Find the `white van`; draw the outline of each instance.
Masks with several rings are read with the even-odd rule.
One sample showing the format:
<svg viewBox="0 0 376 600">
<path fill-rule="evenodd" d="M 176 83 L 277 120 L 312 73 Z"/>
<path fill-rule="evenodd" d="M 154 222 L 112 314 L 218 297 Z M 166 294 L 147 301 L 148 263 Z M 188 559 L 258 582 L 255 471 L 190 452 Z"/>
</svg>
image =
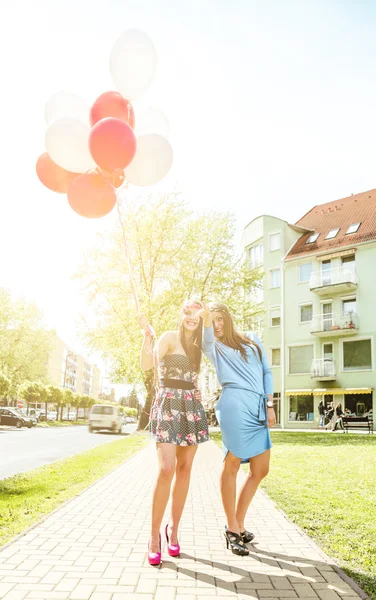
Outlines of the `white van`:
<svg viewBox="0 0 376 600">
<path fill-rule="evenodd" d="M 101 430 L 105 429 L 120 434 L 122 430 L 123 419 L 118 406 L 103 404 L 97 404 L 92 407 L 89 417 L 88 424 L 89 432 L 92 432 L 96 430 Z"/>
</svg>

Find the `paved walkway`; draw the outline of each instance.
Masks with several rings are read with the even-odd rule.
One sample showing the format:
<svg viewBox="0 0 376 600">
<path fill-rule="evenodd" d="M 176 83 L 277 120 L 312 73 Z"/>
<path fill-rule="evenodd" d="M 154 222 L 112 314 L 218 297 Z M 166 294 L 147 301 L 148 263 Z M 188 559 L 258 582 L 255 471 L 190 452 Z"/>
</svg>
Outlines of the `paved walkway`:
<svg viewBox="0 0 376 600">
<path fill-rule="evenodd" d="M 39 599 L 108 600 L 211 600 L 215 597 L 248 600 L 257 599 L 318 598 L 322 600 L 357 599 L 358 595 L 337 573 L 330 561 L 309 538 L 287 520 L 262 493 L 258 492 L 249 516 L 248 526 L 257 536 L 249 557 L 237 557 L 225 548 L 223 532 L 225 519 L 220 500 L 218 481 L 221 464 L 221 451 L 212 441 L 199 447 L 195 461 L 190 491 L 180 531 L 181 557 L 173 560 L 164 550 L 162 567 L 150 567 L 147 562 L 147 548 L 151 494 L 155 473 L 155 448 L 150 445 L 120 467 L 48 517 L 45 521 L 0 551 L 0 597 L 9 600 Z"/>
</svg>

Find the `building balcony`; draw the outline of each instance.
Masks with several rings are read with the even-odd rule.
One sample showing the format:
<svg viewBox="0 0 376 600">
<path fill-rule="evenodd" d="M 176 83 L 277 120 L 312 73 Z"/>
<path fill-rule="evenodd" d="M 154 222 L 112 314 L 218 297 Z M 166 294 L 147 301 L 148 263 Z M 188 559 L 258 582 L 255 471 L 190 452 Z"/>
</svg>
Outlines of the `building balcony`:
<svg viewBox="0 0 376 600">
<path fill-rule="evenodd" d="M 311 323 L 311 334 L 320 337 L 349 336 L 358 334 L 359 330 L 359 322 L 358 315 L 353 312 L 341 315 L 333 314 L 319 315 L 313 316 Z"/>
<path fill-rule="evenodd" d="M 339 266 L 341 267 L 331 269 L 327 271 L 323 270 L 312 273 L 310 279 L 310 290 L 321 296 L 329 294 L 350 292 L 356 290 L 358 285 L 358 279 L 356 271 L 354 267 L 346 266 Z"/>
<path fill-rule="evenodd" d="M 336 378 L 335 365 L 333 361 L 326 359 L 313 359 L 311 367 L 311 377 L 319 380 L 326 381 L 334 381 Z"/>
</svg>

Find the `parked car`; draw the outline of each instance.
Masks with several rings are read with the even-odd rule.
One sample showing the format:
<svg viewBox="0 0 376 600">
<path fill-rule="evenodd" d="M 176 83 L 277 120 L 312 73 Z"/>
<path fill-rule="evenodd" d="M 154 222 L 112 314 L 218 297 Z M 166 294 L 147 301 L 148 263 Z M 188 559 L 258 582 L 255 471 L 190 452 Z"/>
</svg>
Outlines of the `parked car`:
<svg viewBox="0 0 376 600">
<path fill-rule="evenodd" d="M 32 428 L 34 424 L 32 420 L 24 415 L 13 407 L 0 407 L 0 425 L 14 426 L 18 428 L 25 427 Z"/>
<path fill-rule="evenodd" d="M 98 404 L 93 406 L 89 415 L 88 424 L 89 432 L 105 429 L 118 434 L 122 431 L 123 418 L 121 414 L 118 406 L 108 405 L 103 404 L 103 405 Z"/>
<path fill-rule="evenodd" d="M 54 421 L 58 420 L 57 413 L 56 411 L 49 411 L 47 414 L 47 421 Z"/>
<path fill-rule="evenodd" d="M 20 409 L 23 416 L 33 419 L 34 419 L 38 422 L 43 420 L 43 416 L 44 416 L 40 410 L 32 408 L 29 410 L 29 414 L 27 414 L 27 409 L 23 408 L 25 409 Z"/>
<path fill-rule="evenodd" d="M 37 422 L 37 418 L 34 416 L 25 414 L 21 409 L 14 407 L 13 408 L 14 412 L 15 411 L 24 418 L 25 418 L 31 421 L 32 422 L 32 426 L 36 426 L 38 421 Z"/>
<path fill-rule="evenodd" d="M 76 417 L 76 410 L 74 407 L 69 413 L 69 418 L 67 412 L 64 412 L 62 418 L 63 421 L 74 421 Z"/>
<path fill-rule="evenodd" d="M 125 423 L 129 424 L 130 423 L 136 423 L 137 421 L 137 419 L 135 417 L 131 416 L 125 416 L 125 420 L 124 418 Z"/>
</svg>

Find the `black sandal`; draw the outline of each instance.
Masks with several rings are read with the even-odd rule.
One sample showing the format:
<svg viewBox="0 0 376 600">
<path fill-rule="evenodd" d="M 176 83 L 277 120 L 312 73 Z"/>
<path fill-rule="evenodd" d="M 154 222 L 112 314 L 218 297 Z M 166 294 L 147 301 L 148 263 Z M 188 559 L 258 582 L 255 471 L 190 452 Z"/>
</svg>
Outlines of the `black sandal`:
<svg viewBox="0 0 376 600">
<path fill-rule="evenodd" d="M 225 531 L 226 544 L 227 550 L 230 546 L 231 552 L 239 556 L 249 556 L 249 550 L 245 545 L 240 535 L 230 531 L 227 528 Z"/>
<path fill-rule="evenodd" d="M 252 533 L 246 530 L 240 533 L 242 541 L 245 543 L 248 543 L 252 541 L 255 537 L 256 536 Z"/>
</svg>

